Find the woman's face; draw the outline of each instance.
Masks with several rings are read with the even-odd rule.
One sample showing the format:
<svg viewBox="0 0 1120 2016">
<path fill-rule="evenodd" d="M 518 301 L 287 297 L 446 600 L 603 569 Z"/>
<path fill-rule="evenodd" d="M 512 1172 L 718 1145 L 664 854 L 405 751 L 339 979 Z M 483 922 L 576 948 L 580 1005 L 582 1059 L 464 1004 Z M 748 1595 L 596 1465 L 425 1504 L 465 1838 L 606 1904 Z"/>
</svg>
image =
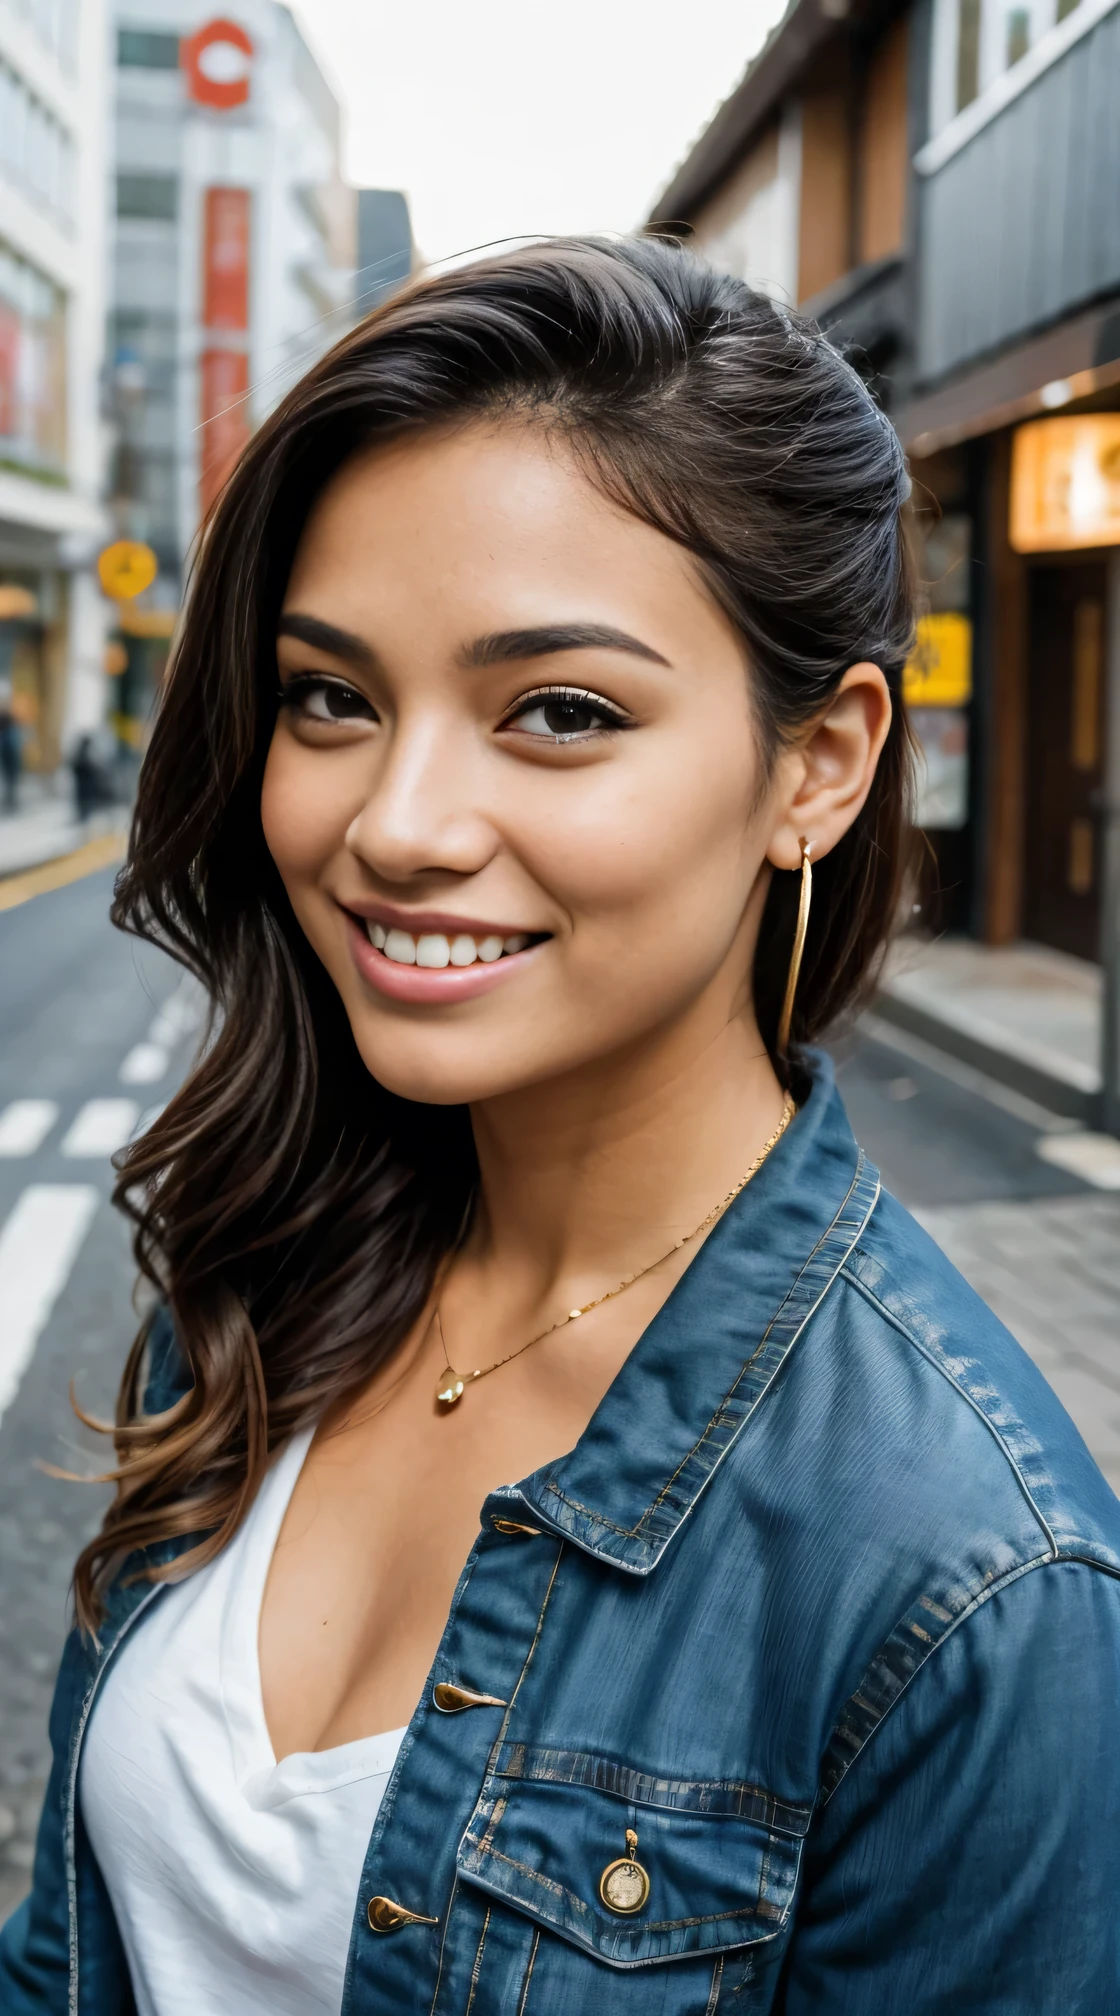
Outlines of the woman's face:
<svg viewBox="0 0 1120 2016">
<path fill-rule="evenodd" d="M 435 1103 L 477 1101 L 574 1071 L 657 1036 L 683 1017 L 710 1014 L 713 1030 L 744 1009 L 774 817 L 743 647 L 682 548 L 605 499 L 542 428 L 510 421 L 433 434 L 355 457 L 326 491 L 309 519 L 287 588 L 277 647 L 284 698 L 265 770 L 263 829 L 300 924 L 340 992 L 367 1068 L 403 1097 Z"/>
</svg>

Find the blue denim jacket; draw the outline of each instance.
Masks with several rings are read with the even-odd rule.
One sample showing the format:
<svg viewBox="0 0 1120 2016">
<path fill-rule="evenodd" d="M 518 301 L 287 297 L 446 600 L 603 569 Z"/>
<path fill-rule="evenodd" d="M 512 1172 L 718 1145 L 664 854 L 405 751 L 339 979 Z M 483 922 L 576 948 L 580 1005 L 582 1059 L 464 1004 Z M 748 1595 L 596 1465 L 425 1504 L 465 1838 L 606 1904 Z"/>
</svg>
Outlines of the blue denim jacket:
<svg viewBox="0 0 1120 2016">
<path fill-rule="evenodd" d="M 749 2016 L 918 2016 L 918 2012 L 1116 2016 L 1120 1992 L 1120 1507 L 1041 1375 L 879 1181 L 853 1140 L 826 1061 L 815 1059 L 812 1095 L 768 1163 L 716 1228 L 628 1360 L 572 1453 L 491 1497 L 370 1841 L 354 1916 L 342 2016 Z M 118 1582 L 99 1649 L 70 1638 L 51 1719 L 55 1755 L 30 1898 L 0 1935 L 0 2010 L 114 2016 L 133 2007 L 126 1963 L 105 1888 L 74 1806 L 81 1737 L 115 1648 L 160 1593 Z M 603 1871 L 634 1854 L 648 1877 L 648 1897 L 630 1914 L 603 1901 Z M 166 1405 L 185 1378 L 166 1322 L 157 1334 L 150 1405 Z"/>
</svg>

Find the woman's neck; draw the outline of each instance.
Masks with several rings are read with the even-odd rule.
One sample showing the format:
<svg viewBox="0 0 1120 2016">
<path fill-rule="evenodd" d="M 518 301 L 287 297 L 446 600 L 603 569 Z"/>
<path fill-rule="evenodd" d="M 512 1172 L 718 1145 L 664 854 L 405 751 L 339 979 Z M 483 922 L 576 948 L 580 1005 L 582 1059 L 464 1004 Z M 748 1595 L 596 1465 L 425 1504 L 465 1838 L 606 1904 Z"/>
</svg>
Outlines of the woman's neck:
<svg viewBox="0 0 1120 2016">
<path fill-rule="evenodd" d="M 481 1206 L 468 1250 L 471 1267 L 501 1275 L 506 1289 L 527 1303 L 547 1303 L 562 1286 L 565 1301 L 581 1301 L 601 1291 L 607 1279 L 647 1264 L 697 1225 L 746 1171 L 780 1121 L 784 1097 L 752 1014 L 720 1019 L 698 1015 L 581 1072 L 480 1105 L 472 1114 L 481 1175 Z"/>
</svg>

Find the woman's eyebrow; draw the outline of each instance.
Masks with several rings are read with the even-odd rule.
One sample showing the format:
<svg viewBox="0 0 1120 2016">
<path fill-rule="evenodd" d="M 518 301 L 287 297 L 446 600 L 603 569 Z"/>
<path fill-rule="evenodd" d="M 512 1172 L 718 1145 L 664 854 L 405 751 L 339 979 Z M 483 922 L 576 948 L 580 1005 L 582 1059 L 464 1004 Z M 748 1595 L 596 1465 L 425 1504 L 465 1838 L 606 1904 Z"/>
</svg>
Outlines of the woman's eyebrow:
<svg viewBox="0 0 1120 2016">
<path fill-rule="evenodd" d="M 466 667 L 474 669 L 562 652 L 597 648 L 622 651 L 666 667 L 670 664 L 659 652 L 627 632 L 608 625 L 578 623 L 517 629 L 482 636 L 464 649 L 460 660 Z"/>
<path fill-rule="evenodd" d="M 339 658 L 359 669 L 368 671 L 375 669 L 376 662 L 374 653 L 366 642 L 358 636 L 321 619 L 296 612 L 284 612 L 278 621 L 277 636 L 290 636 L 314 648 Z"/>
</svg>

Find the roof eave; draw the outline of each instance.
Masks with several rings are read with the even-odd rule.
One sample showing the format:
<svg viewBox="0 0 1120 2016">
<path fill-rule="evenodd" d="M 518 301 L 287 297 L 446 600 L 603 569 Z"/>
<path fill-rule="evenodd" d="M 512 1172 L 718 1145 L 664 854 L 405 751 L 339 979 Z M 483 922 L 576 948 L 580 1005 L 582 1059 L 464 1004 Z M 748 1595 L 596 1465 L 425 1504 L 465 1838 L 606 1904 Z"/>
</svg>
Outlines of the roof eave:
<svg viewBox="0 0 1120 2016">
<path fill-rule="evenodd" d="M 723 102 L 649 215 L 648 225 L 663 227 L 690 220 L 694 212 L 719 184 L 756 131 L 765 123 L 802 69 L 843 18 L 836 0 L 791 0 L 783 16 L 731 95 Z"/>
</svg>

